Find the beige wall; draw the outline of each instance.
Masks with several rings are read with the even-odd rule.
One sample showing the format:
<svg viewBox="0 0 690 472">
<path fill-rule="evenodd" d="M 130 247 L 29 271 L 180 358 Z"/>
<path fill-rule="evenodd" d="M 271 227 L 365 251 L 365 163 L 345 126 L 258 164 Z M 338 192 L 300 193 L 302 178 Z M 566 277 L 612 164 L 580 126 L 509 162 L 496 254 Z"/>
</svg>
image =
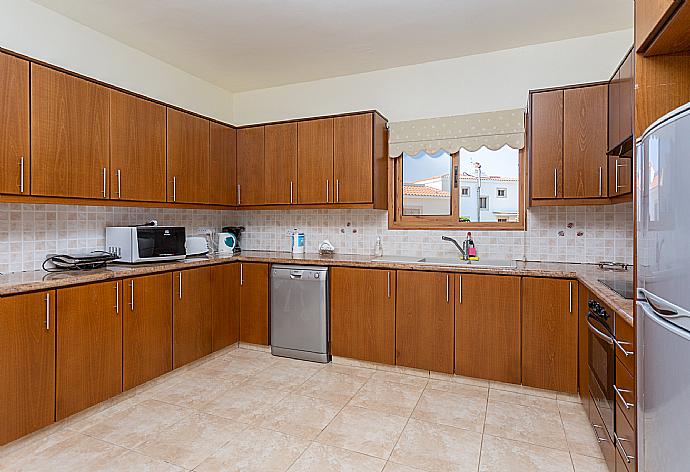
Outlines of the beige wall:
<svg viewBox="0 0 690 472">
<path fill-rule="evenodd" d="M 111 38 L 28 0 L 0 0 L 0 47 L 14 51 L 153 98 L 191 110 L 223 121 L 232 122 L 232 94 L 225 90 Z"/>
<path fill-rule="evenodd" d="M 517 108 L 526 106 L 528 90 L 539 88 L 608 79 L 633 42 L 632 29 L 616 32 L 489 53 L 372 72 L 234 94 L 234 116 L 236 125 L 369 109 L 379 109 L 390 121 L 397 121 Z"/>
</svg>

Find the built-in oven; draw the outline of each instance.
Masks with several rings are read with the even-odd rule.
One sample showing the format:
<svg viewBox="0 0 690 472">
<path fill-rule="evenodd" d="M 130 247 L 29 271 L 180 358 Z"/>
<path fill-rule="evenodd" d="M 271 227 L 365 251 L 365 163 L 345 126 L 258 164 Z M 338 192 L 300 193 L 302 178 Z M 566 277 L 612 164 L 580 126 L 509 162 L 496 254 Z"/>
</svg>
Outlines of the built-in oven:
<svg viewBox="0 0 690 472">
<path fill-rule="evenodd" d="M 607 435 L 611 440 L 614 436 L 615 393 L 614 389 L 615 377 L 615 347 L 613 325 L 613 318 L 599 302 L 591 299 L 588 303 L 589 310 L 587 314 L 588 336 L 589 386 L 591 398 L 590 419 L 599 436 L 603 433 L 600 429 L 605 428 Z M 603 425 L 597 424 L 603 421 Z"/>
</svg>

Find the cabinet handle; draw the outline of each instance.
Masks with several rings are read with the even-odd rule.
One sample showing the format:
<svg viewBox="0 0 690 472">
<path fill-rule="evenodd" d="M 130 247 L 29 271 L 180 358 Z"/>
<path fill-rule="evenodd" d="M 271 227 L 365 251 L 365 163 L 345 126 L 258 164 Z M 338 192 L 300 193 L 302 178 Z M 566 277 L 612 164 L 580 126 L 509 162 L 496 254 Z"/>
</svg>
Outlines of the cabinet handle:
<svg viewBox="0 0 690 472">
<path fill-rule="evenodd" d="M 601 197 L 603 194 L 603 171 L 602 167 L 599 167 L 599 196 Z"/>
<path fill-rule="evenodd" d="M 329 181 L 327 178 L 326 183 L 326 203 L 330 202 L 329 201 Z"/>
<path fill-rule="evenodd" d="M 241 201 L 241 185 L 239 184 L 237 184 L 237 204 L 239 205 Z"/>
<path fill-rule="evenodd" d="M 387 296 L 390 300 L 391 296 L 391 275 L 389 270 L 387 273 Z"/>
<path fill-rule="evenodd" d="M 615 344 L 621 351 L 625 357 L 633 356 L 634 352 L 632 351 L 627 351 L 623 345 L 627 345 L 631 344 L 631 343 L 619 341 L 617 339 L 613 338 L 613 340 Z"/>
<path fill-rule="evenodd" d="M 23 155 L 20 159 L 19 165 L 20 169 L 20 178 L 19 185 L 20 193 L 24 193 L 24 157 Z"/>
<path fill-rule="evenodd" d="M 115 291 L 116 289 L 116 302 L 115 306 L 116 314 L 119 314 L 119 303 L 120 299 L 119 290 L 119 282 L 116 282 Z"/>
<path fill-rule="evenodd" d="M 46 317 L 45 321 L 46 329 L 48 332 L 50 329 L 50 294 L 46 293 L 45 299 L 46 307 L 46 314 L 45 312 Z"/>
<path fill-rule="evenodd" d="M 340 186 L 339 183 L 339 179 L 336 179 L 336 202 L 339 202 L 339 190 Z"/>
<path fill-rule="evenodd" d="M 457 275 L 458 283 L 458 301 L 461 305 L 462 301 L 462 277 L 461 275 Z"/>
<path fill-rule="evenodd" d="M 446 301 L 448 304 L 449 300 L 449 274 L 446 274 Z"/>
<path fill-rule="evenodd" d="M 572 282 L 569 282 L 569 313 L 572 314 L 573 310 L 573 299 L 572 286 Z"/>
<path fill-rule="evenodd" d="M 619 164 L 619 159 L 615 159 L 615 187 L 616 193 L 618 193 L 620 188 L 624 186 L 619 185 L 619 169 L 625 166 L 623 164 Z"/>
<path fill-rule="evenodd" d="M 182 297 L 182 272 L 180 272 L 179 275 L 179 290 L 178 297 L 181 301 Z"/>
<path fill-rule="evenodd" d="M 554 197 L 557 197 L 557 189 L 558 177 L 557 170 L 558 169 L 554 168 Z"/>
<path fill-rule="evenodd" d="M 624 458 L 625 459 L 627 463 L 631 463 L 631 461 L 636 458 L 635 457 L 628 454 L 623 445 L 623 442 L 628 442 L 628 440 L 624 438 L 619 437 L 618 435 L 614 433 L 615 443 L 616 447 Z"/>
<path fill-rule="evenodd" d="M 294 203 L 293 202 L 293 181 L 290 181 L 290 204 Z"/>
<path fill-rule="evenodd" d="M 241 262 L 240 267 L 240 284 L 242 287 L 243 283 L 243 265 Z"/>
<path fill-rule="evenodd" d="M 134 280 L 132 280 L 129 285 L 130 285 L 130 306 L 132 313 L 134 310 Z"/>
<path fill-rule="evenodd" d="M 594 428 L 597 439 L 599 443 L 600 443 L 604 442 L 608 440 L 606 437 L 601 438 L 597 432 L 600 429 L 605 429 L 603 426 L 595 424 L 592 424 L 593 428 Z"/>
<path fill-rule="evenodd" d="M 107 188 L 107 169 L 104 167 L 102 170 L 103 190 L 103 197 L 106 198 Z"/>
<path fill-rule="evenodd" d="M 117 191 L 118 199 L 122 198 L 121 197 L 121 171 L 119 168 L 117 171 Z"/>
<path fill-rule="evenodd" d="M 631 393 L 631 391 L 630 390 L 620 389 L 614 384 L 613 388 L 616 394 L 623 404 L 627 411 L 635 405 L 632 403 L 628 403 L 625 399 L 623 395 L 623 393 Z"/>
</svg>

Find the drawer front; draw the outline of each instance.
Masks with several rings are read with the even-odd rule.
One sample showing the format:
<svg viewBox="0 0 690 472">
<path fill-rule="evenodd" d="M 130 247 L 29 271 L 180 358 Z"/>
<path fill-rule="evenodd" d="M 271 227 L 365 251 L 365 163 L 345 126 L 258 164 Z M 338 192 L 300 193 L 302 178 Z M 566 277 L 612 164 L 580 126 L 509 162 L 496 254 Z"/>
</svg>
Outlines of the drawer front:
<svg viewBox="0 0 690 472">
<path fill-rule="evenodd" d="M 590 408 L 590 421 L 592 425 L 601 450 L 609 471 L 614 472 L 615 468 L 616 454 L 615 447 L 608 435 L 606 429 L 602 426 L 604 422 L 593 402 Z"/>
<path fill-rule="evenodd" d="M 620 359 L 616 359 L 616 381 L 614 387 L 614 391 L 616 395 L 616 404 L 623 413 L 631 425 L 636 424 L 636 400 L 635 381 L 632 375 L 624 366 Z"/>
<path fill-rule="evenodd" d="M 618 453 L 626 464 L 629 471 L 633 471 L 637 470 L 636 461 L 636 433 L 626 418 L 620 407 L 616 407 L 616 422 L 615 445 Z"/>
<path fill-rule="evenodd" d="M 624 319 L 619 314 L 615 314 L 615 321 L 614 330 L 617 343 L 616 346 L 616 356 L 634 376 L 635 372 L 635 355 L 634 328 Z"/>
<path fill-rule="evenodd" d="M 615 472 L 634 472 L 636 471 L 631 471 L 631 469 L 629 469 L 629 464 L 622 457 L 618 452 L 615 456 Z"/>
</svg>

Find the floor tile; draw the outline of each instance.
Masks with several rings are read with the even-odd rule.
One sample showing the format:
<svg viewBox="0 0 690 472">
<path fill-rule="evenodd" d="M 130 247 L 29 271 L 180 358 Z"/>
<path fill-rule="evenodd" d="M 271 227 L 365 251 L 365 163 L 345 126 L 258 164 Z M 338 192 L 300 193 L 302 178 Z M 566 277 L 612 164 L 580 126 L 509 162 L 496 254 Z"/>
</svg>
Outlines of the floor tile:
<svg viewBox="0 0 690 472">
<path fill-rule="evenodd" d="M 571 453 L 571 457 L 573 462 L 575 472 L 609 472 L 608 467 L 604 459 L 591 457 L 582 455 L 575 453 Z"/>
<path fill-rule="evenodd" d="M 515 472 L 572 472 L 573 469 L 569 452 L 495 437 L 488 435 L 484 435 L 481 449 L 480 472 L 508 471 Z"/>
<path fill-rule="evenodd" d="M 302 366 L 295 364 L 287 364 L 278 362 L 255 374 L 249 378 L 248 383 L 265 388 L 290 390 L 295 388 L 302 384 L 316 373 L 320 368 L 316 369 L 308 365 Z"/>
<path fill-rule="evenodd" d="M 434 379 L 430 379 L 426 387 L 427 389 L 438 390 L 464 395 L 473 396 L 482 395 L 486 398 L 488 395 L 489 391 L 488 387 L 477 384 L 463 383 L 452 381 L 446 381 Z"/>
<path fill-rule="evenodd" d="M 305 439 L 314 440 L 342 409 L 341 405 L 331 403 L 321 399 L 290 394 L 255 420 L 255 425 Z"/>
<path fill-rule="evenodd" d="M 297 393 L 307 396 L 319 398 L 335 403 L 343 405 L 349 401 L 366 382 L 365 378 L 323 370 L 316 374 L 294 391 Z"/>
<path fill-rule="evenodd" d="M 437 471 L 474 472 L 478 469 L 482 435 L 476 432 L 410 419 L 391 455 L 390 461 L 424 470 Z"/>
<path fill-rule="evenodd" d="M 487 410 L 484 433 L 491 435 L 564 450 L 568 450 L 564 429 L 559 415 L 539 408 L 499 402 L 489 401 Z"/>
<path fill-rule="evenodd" d="M 440 390 L 426 389 L 419 400 L 412 414 L 413 418 L 444 425 L 467 429 L 481 433 L 483 429 L 487 405 L 487 394 L 479 388 L 471 386 L 463 386 L 472 389 L 477 388 L 478 391 L 472 391 L 462 394 Z"/>
<path fill-rule="evenodd" d="M 383 460 L 347 450 L 317 443 L 312 443 L 309 447 L 297 460 L 290 468 L 288 472 L 380 472 L 383 468 L 386 462 Z"/>
<path fill-rule="evenodd" d="M 255 421 L 263 414 L 287 395 L 287 392 L 279 390 L 268 389 L 245 383 L 227 389 L 201 407 L 201 410 L 209 414 L 235 420 L 246 423 L 251 423 Z"/>
<path fill-rule="evenodd" d="M 163 390 L 147 395 L 152 399 L 185 407 L 198 409 L 217 396 L 222 392 L 246 381 L 246 377 L 242 376 L 238 376 L 233 379 L 216 377 L 203 372 L 196 372 L 192 371 L 184 374 L 177 382 Z"/>
<path fill-rule="evenodd" d="M 576 421 L 571 421 L 564 419 L 563 423 L 568 446 L 571 452 L 596 458 L 603 458 L 596 435 L 592 427 L 588 422 Z"/>
<path fill-rule="evenodd" d="M 415 468 L 408 466 L 394 463 L 389 461 L 384 468 L 382 472 L 425 472 L 421 469 Z"/>
<path fill-rule="evenodd" d="M 289 436 L 278 432 L 255 428 L 249 428 L 231 437 L 227 444 L 218 450 L 198 466 L 194 471 L 199 472 L 285 472 L 289 467 L 302 453 L 309 445 L 309 441 Z"/>
<path fill-rule="evenodd" d="M 237 376 L 251 376 L 267 368 L 275 362 L 270 356 L 263 355 L 260 357 L 241 357 L 230 355 L 220 357 L 212 360 L 198 367 L 197 370 L 208 372 L 217 376 L 233 378 Z M 246 350 L 237 350 L 241 352 Z"/>
<path fill-rule="evenodd" d="M 558 403 L 555 399 L 513 392 L 505 390 L 491 389 L 489 395 L 489 399 L 493 401 L 509 403 L 526 406 L 536 407 L 558 414 L 559 410 Z"/>
<path fill-rule="evenodd" d="M 346 406 L 317 438 L 318 442 L 385 459 L 389 456 L 407 421 L 407 418 L 356 407 Z"/>
<path fill-rule="evenodd" d="M 442 380 L 468 385 L 472 385 L 482 387 L 489 387 L 490 383 L 488 380 L 475 378 L 452 374 L 438 373 L 434 372 L 430 372 L 430 378 L 437 380 Z"/>
<path fill-rule="evenodd" d="M 354 366 L 337 364 L 331 364 L 333 363 L 327 365 L 324 369 L 324 371 L 329 372 L 333 372 L 358 377 L 362 377 L 368 380 L 376 371 L 373 369 Z"/>
<path fill-rule="evenodd" d="M 382 371 L 376 370 L 372 376 L 372 380 L 392 382 L 425 387 L 430 378 L 421 376 L 411 375 L 396 372 Z"/>
<path fill-rule="evenodd" d="M 188 469 L 193 469 L 214 452 L 229 441 L 235 434 L 247 428 L 245 424 L 222 418 L 201 413 L 194 413 L 168 428 L 160 432 L 134 449 L 150 457 L 155 457 Z"/>
<path fill-rule="evenodd" d="M 350 402 L 349 405 L 365 408 L 395 415 L 409 417 L 411 414 L 425 387 L 407 384 L 377 381 L 371 380 L 364 385 L 357 393 Z"/>
<path fill-rule="evenodd" d="M 148 400 L 116 413 L 97 422 L 82 432 L 88 435 L 115 444 L 129 448 L 133 448 L 147 440 L 159 432 L 171 426 L 192 413 L 193 410 L 152 400 Z"/>
<path fill-rule="evenodd" d="M 499 390 L 503 390 L 512 392 L 548 398 L 556 400 L 557 398 L 557 392 L 549 390 L 540 389 L 521 385 L 500 382 L 492 381 L 490 383 L 490 388 Z"/>
</svg>

